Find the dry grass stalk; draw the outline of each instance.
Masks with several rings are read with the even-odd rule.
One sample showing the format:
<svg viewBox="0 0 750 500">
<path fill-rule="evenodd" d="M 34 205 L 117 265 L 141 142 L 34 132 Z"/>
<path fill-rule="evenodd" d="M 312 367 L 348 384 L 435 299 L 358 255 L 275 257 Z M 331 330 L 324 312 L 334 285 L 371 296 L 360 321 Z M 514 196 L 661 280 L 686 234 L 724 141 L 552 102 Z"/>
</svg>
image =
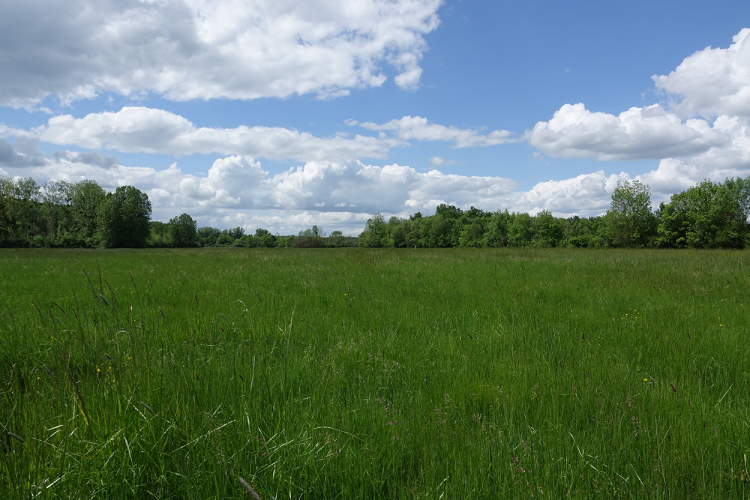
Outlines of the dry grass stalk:
<svg viewBox="0 0 750 500">
<path fill-rule="evenodd" d="M 261 500 L 261 498 L 253 489 L 248 482 L 241 477 L 237 476 L 240 483 L 243 487 L 250 495 L 254 500 Z"/>
</svg>

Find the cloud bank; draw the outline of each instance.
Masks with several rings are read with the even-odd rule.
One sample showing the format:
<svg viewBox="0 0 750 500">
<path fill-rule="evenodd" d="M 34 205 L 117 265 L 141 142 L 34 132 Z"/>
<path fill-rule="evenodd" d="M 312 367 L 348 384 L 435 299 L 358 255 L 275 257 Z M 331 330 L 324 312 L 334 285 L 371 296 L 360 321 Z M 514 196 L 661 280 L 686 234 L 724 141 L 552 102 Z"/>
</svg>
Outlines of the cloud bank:
<svg viewBox="0 0 750 500">
<path fill-rule="evenodd" d="M 313 93 L 323 98 L 349 94 L 350 89 L 381 86 L 388 79 L 386 67 L 395 73 L 395 84 L 406 90 L 418 88 L 421 74 L 419 62 L 426 47 L 424 35 L 438 28 L 438 10 L 443 0 L 281 0 L 212 1 L 204 0 L 115 0 L 99 2 L 72 0 L 63 3 L 40 0 L 28 0 L 4 4 L 0 25 L 0 105 L 32 108 L 51 94 L 66 103 L 110 92 L 132 97 L 151 92 L 172 100 L 211 99 L 249 99 Z"/>
<path fill-rule="evenodd" d="M 153 204 L 155 220 L 165 220 L 183 212 L 189 213 L 205 224 L 246 226 L 250 229 L 264 224 L 274 230 L 296 232 L 314 223 L 354 233 L 362 229 L 367 218 L 377 212 L 405 217 L 418 211 L 430 214 L 440 202 L 453 204 L 466 209 L 473 205 L 487 210 L 506 209 L 525 211 L 553 210 L 560 214 L 594 215 L 606 210 L 611 192 L 618 178 L 627 178 L 626 174 L 606 177 L 601 171 L 567 180 L 541 183 L 529 191 L 517 191 L 519 183 L 504 177 L 447 174 L 434 170 L 424 173 L 407 166 L 394 164 L 382 166 L 368 165 L 356 160 L 341 163 L 312 161 L 273 176 L 263 169 L 260 162 L 245 156 L 232 156 L 216 160 L 204 177 L 183 172 L 176 163 L 163 170 L 141 167 L 123 166 L 117 158 L 93 152 L 85 153 L 59 151 L 50 156 L 43 156 L 35 140 L 23 139 L 11 143 L 0 139 L 0 174 L 33 176 L 37 181 L 94 179 L 110 191 L 122 185 L 133 185 L 147 193 Z M 581 208 L 580 198 L 586 198 L 585 207 Z"/>
</svg>

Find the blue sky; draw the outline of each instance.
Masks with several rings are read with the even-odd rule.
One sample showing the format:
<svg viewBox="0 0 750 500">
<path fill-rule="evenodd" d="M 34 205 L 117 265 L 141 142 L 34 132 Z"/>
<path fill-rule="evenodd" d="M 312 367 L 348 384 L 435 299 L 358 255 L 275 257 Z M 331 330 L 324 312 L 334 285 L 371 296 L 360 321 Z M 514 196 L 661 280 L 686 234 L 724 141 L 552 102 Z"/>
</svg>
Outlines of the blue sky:
<svg viewBox="0 0 750 500">
<path fill-rule="evenodd" d="M 94 179 L 109 190 L 128 183 L 149 194 L 157 221 L 188 212 L 203 226 L 266 228 L 286 235 L 314 225 L 355 235 L 374 212 L 403 217 L 415 212 L 431 213 L 438 202 L 535 213 L 546 209 L 559 216 L 596 215 L 605 212 L 617 180 L 639 179 L 650 185 L 655 203 L 701 180 L 750 175 L 750 3 L 737 1 L 699 2 L 489 2 L 445 0 L 339 0 L 216 2 L 197 0 L 92 2 L 77 0 L 63 4 L 34 0 L 0 8 L 0 174 L 46 181 Z"/>
</svg>

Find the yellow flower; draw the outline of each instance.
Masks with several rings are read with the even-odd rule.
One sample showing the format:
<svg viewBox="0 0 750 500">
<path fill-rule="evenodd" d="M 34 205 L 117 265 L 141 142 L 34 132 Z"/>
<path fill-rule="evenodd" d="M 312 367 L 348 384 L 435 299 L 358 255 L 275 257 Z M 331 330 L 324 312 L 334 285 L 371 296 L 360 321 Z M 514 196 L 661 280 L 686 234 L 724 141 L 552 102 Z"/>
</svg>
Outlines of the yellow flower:
<svg viewBox="0 0 750 500">
<path fill-rule="evenodd" d="M 643 380 L 644 382 L 648 382 L 648 378 L 644 378 Z"/>
<path fill-rule="evenodd" d="M 98 373 L 101 371 L 98 367 L 97 370 Z"/>
</svg>

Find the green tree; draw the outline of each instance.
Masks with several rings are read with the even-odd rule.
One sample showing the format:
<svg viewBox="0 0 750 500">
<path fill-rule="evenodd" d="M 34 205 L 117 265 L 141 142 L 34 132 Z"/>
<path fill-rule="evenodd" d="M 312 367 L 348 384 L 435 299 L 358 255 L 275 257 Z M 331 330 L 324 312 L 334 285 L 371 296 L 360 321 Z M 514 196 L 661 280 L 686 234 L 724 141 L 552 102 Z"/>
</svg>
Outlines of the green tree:
<svg viewBox="0 0 750 500">
<path fill-rule="evenodd" d="M 534 219 L 535 233 L 534 242 L 535 246 L 550 247 L 555 247 L 559 246 L 563 239 L 563 228 L 559 220 L 552 215 L 550 211 L 540 211 Z"/>
<path fill-rule="evenodd" d="M 534 229 L 533 218 L 527 213 L 512 213 L 512 223 L 510 226 L 508 236 L 508 246 L 518 247 L 529 246 L 533 240 L 534 234 Z"/>
<path fill-rule="evenodd" d="M 742 248 L 746 243 L 748 228 L 746 212 L 746 201 L 745 181 L 741 180 L 728 179 L 724 184 L 716 184 L 707 180 L 683 192 L 673 195 L 668 204 L 662 204 L 660 208 L 659 241 L 660 246 L 682 248 L 686 247 L 701 248 Z"/>
<path fill-rule="evenodd" d="M 28 240 L 33 236 L 39 233 L 41 224 L 47 220 L 39 210 L 39 203 L 41 196 L 40 187 L 32 177 L 17 179 L 14 184 L 14 202 L 15 219 L 23 237 Z"/>
<path fill-rule="evenodd" d="M 637 180 L 631 181 L 618 181 L 617 187 L 612 194 L 611 208 L 606 215 L 607 224 L 613 245 L 623 247 L 644 246 L 648 243 L 650 238 L 656 234 L 656 219 L 651 209 L 650 187 Z"/>
<path fill-rule="evenodd" d="M 0 239 L 6 240 L 14 237 L 16 224 L 14 210 L 14 184 L 12 180 L 0 174 Z"/>
<path fill-rule="evenodd" d="M 70 223 L 68 219 L 69 213 L 69 205 L 73 193 L 74 185 L 66 181 L 52 181 L 45 184 L 42 193 L 43 205 L 47 220 L 47 230 L 48 242 L 52 243 L 60 237 Z"/>
<path fill-rule="evenodd" d="M 99 186 L 94 180 L 83 180 L 73 185 L 70 200 L 72 212 L 73 226 L 72 230 L 81 240 L 87 240 L 92 243 L 97 233 L 97 226 L 99 219 L 98 211 L 99 207 L 104 201 L 106 197 L 104 189 Z"/>
<path fill-rule="evenodd" d="M 97 211 L 98 219 L 98 234 L 101 244 L 106 247 L 144 247 L 150 234 L 149 225 L 152 211 L 150 202 L 147 195 L 136 188 L 131 186 L 122 186 L 117 188 L 115 192 L 107 194 Z"/>
<path fill-rule="evenodd" d="M 486 231 L 483 236 L 483 246 L 490 247 L 503 247 L 508 246 L 509 236 L 513 222 L 514 216 L 509 213 L 507 209 L 503 211 L 498 210 L 488 219 Z"/>
<path fill-rule="evenodd" d="M 191 216 L 186 213 L 181 214 L 181 215 L 170 220 L 168 224 L 168 231 L 170 244 L 174 247 L 193 247 L 198 245 L 197 222 L 193 220 Z"/>
<path fill-rule="evenodd" d="M 387 235 L 387 224 L 382 215 L 378 213 L 367 221 L 366 224 L 365 229 L 359 238 L 359 246 L 369 248 L 379 248 L 384 245 Z"/>
</svg>

